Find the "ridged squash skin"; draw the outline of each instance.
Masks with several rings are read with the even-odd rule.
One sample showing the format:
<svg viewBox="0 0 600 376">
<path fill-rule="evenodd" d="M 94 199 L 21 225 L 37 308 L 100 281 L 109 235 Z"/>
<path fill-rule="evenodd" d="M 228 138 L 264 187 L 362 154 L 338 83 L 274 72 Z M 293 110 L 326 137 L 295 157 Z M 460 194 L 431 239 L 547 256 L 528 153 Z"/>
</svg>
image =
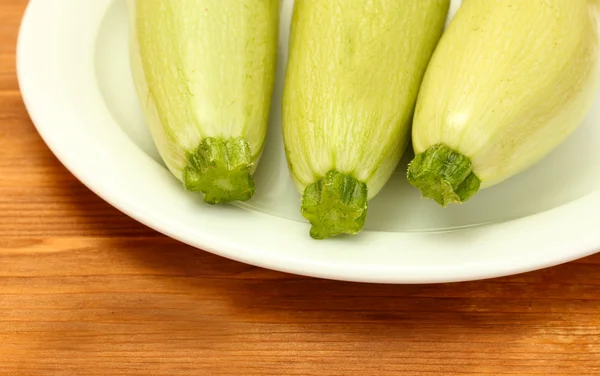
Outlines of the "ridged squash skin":
<svg viewBox="0 0 600 376">
<path fill-rule="evenodd" d="M 152 136 L 159 152 L 169 170 L 190 190 L 204 192 L 206 202 L 215 203 L 249 199 L 255 190 L 252 176 L 264 146 L 269 117 L 274 80 L 278 37 L 280 0 L 128 0 L 130 19 L 130 60 L 136 91 Z"/>
<path fill-rule="evenodd" d="M 283 101 L 283 135 L 289 168 L 296 188 L 303 195 L 302 212 L 313 224 L 311 236 L 322 238 L 344 233 L 356 233 L 361 231 L 367 208 L 366 201 L 377 195 L 392 174 L 406 148 L 410 132 L 410 123 L 423 74 L 443 29 L 449 6 L 449 0 L 295 0 Z"/>
<path fill-rule="evenodd" d="M 409 180 L 421 189 L 424 196 L 432 198 L 445 207 L 448 202 L 464 202 L 477 191 L 497 184 L 535 164 L 563 141 L 583 120 L 593 101 L 597 88 L 599 54 L 598 45 L 598 0 L 465 0 L 439 42 L 423 80 L 414 116 L 412 139 L 417 161 L 409 170 Z M 450 177 L 444 182 L 444 177 L 452 169 L 459 169 L 465 178 L 468 174 L 457 165 L 463 156 L 464 168 L 469 164 L 473 180 L 466 184 Z M 430 162 L 443 155 L 456 164 L 435 176 L 436 163 Z M 424 153 L 437 147 L 446 150 L 434 152 L 427 163 Z"/>
</svg>

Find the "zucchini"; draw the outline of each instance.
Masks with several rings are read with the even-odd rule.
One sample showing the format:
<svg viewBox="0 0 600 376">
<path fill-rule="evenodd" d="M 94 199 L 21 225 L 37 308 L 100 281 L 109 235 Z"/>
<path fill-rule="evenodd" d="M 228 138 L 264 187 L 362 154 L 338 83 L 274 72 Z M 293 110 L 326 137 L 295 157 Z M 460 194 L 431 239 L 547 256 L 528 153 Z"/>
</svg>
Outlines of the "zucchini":
<svg viewBox="0 0 600 376">
<path fill-rule="evenodd" d="M 130 15 L 130 57 L 132 73 L 137 95 L 155 144 L 168 169 L 189 191 L 202 192 L 205 202 L 212 204 L 248 200 L 253 196 L 255 189 L 253 174 L 263 149 L 267 131 L 275 73 L 279 22 L 279 0 L 128 0 Z"/>
<path fill-rule="evenodd" d="M 449 7 L 449 0 L 296 0 L 294 5 L 283 99 L 283 135 L 287 161 L 293 182 L 302 196 L 301 213 L 311 224 L 310 234 L 312 238 L 322 239 L 341 234 L 357 234 L 363 229 L 368 207 L 368 201 L 377 195 L 392 174 L 407 146 L 410 130 L 410 124 L 420 84 L 430 58 L 443 30 Z"/>
<path fill-rule="evenodd" d="M 584 119 L 596 93 L 598 62 L 597 0 L 465 0 L 437 46 L 422 84 L 416 107 L 412 133 L 413 147 L 416 155 L 407 172 L 409 182 L 420 190 L 423 197 L 432 199 L 442 206 L 465 202 L 480 190 L 493 186 L 531 167 L 566 139 Z"/>
</svg>

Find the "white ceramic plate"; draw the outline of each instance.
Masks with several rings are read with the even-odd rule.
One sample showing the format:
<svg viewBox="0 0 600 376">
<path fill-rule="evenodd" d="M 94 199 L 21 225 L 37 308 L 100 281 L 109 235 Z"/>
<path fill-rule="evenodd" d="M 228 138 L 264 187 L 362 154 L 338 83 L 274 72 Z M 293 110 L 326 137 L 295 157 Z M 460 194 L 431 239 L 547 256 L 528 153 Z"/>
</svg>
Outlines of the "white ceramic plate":
<svg viewBox="0 0 600 376">
<path fill-rule="evenodd" d="M 357 236 L 315 241 L 308 236 L 309 227 L 299 213 L 299 196 L 293 187 L 285 164 L 280 127 L 281 79 L 287 53 L 287 31 L 292 1 L 285 0 L 280 42 L 278 81 L 266 151 L 257 172 L 257 194 L 251 201 L 239 206 L 208 206 L 196 195 L 185 192 L 162 164 L 143 122 L 130 77 L 127 50 L 127 11 L 124 0 L 31 0 L 24 18 L 18 44 L 18 73 L 24 100 L 37 129 L 50 148 L 69 170 L 98 195 L 128 215 L 160 232 L 201 249 L 233 259 L 268 268 L 305 275 L 344 280 L 395 283 L 425 283 L 470 280 L 517 273 L 558 264 L 588 255 L 600 249 L 600 100 L 595 106 L 584 124 L 558 149 L 533 168 L 496 187 L 482 191 L 469 202 L 444 209 L 421 197 L 406 181 L 404 173 L 408 156 L 382 192 L 371 203 L 365 231 Z M 460 2 L 454 1 L 451 15 Z"/>
</svg>

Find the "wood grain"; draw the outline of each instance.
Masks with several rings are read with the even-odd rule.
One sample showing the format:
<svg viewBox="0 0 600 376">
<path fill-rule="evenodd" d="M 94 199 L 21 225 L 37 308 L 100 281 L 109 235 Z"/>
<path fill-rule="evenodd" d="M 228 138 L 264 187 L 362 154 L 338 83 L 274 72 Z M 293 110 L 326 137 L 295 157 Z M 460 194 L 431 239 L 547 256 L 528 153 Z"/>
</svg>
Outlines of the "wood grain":
<svg viewBox="0 0 600 376">
<path fill-rule="evenodd" d="M 160 235 L 131 220 L 95 196 L 60 165 L 37 134 L 24 109 L 16 81 L 14 58 L 17 30 L 26 0 L 0 0 L 0 375 L 84 376 L 89 375 L 224 375 L 265 376 L 354 375 L 600 375 L 600 255 L 545 270 L 500 279 L 454 284 L 396 286 L 349 283 L 312 279 L 264 270 L 198 251 Z"/>
</svg>

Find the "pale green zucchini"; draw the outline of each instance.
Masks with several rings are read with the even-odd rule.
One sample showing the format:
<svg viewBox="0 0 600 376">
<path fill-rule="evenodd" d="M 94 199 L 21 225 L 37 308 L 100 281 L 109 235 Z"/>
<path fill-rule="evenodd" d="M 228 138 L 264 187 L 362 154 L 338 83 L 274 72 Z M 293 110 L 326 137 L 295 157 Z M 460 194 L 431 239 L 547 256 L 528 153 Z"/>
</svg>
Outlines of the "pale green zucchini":
<svg viewBox="0 0 600 376">
<path fill-rule="evenodd" d="M 130 16 L 130 52 L 132 73 L 139 101 L 156 146 L 167 167 L 187 190 L 203 192 L 205 201 L 212 204 L 250 199 L 255 191 L 253 174 L 263 149 L 267 128 L 274 81 L 279 21 L 279 0 L 128 0 Z"/>
<path fill-rule="evenodd" d="M 301 212 L 312 224 L 310 236 L 321 239 L 345 233 L 354 234 L 363 230 L 369 200 L 378 194 L 396 167 L 408 143 L 410 123 L 419 87 L 426 67 L 444 27 L 450 0 L 296 0 L 291 28 L 290 45 L 283 102 L 283 134 L 288 164 L 295 186 L 302 195 Z"/>
<path fill-rule="evenodd" d="M 534 165 L 564 140 L 582 121 L 590 107 L 596 92 L 598 64 L 597 0 L 465 0 L 438 45 L 425 75 L 415 111 L 412 139 L 416 156 L 409 166 L 408 179 L 422 194 L 444 206 L 451 202 L 461 203 L 473 196 L 478 190 L 493 186 Z"/>
</svg>

